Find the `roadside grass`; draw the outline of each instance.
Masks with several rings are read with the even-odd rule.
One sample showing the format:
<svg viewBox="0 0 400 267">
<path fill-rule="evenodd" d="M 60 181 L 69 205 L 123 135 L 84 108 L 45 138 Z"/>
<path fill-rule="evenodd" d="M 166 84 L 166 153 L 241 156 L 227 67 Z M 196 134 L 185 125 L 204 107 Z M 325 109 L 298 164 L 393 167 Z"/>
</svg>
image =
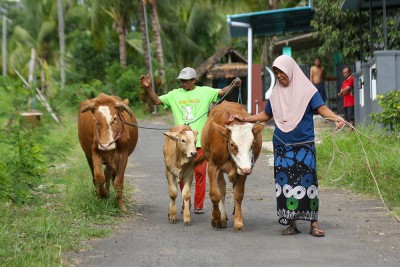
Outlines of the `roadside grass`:
<svg viewBox="0 0 400 267">
<path fill-rule="evenodd" d="M 333 138 L 336 144 L 342 154 L 335 152 L 335 157 L 330 168 L 327 168 L 333 157 L 333 148 L 332 137 L 325 138 L 322 144 L 317 145 L 317 156 L 319 181 L 322 186 L 337 188 L 344 188 L 349 189 L 353 192 L 375 197 L 379 198 L 378 190 L 367 164 L 367 160 L 360 143 L 355 132 L 348 133 L 347 128 L 339 133 Z M 395 211 L 397 215 L 400 215 L 400 193 L 399 189 L 400 179 L 400 137 L 395 134 L 389 134 L 379 129 L 371 127 L 357 129 L 375 141 L 375 143 L 364 136 L 360 135 L 360 139 L 364 146 L 372 172 L 376 178 L 377 183 L 384 200 L 388 207 Z M 328 136 L 331 132 L 322 132 L 320 136 Z"/>
<path fill-rule="evenodd" d="M 272 141 L 274 129 L 274 127 L 269 125 L 266 125 L 263 130 L 262 133 L 262 138 L 263 142 L 265 142 Z"/>
<path fill-rule="evenodd" d="M 105 237 L 109 234 L 115 225 L 124 221 L 127 216 L 119 212 L 112 189 L 110 199 L 99 199 L 95 195 L 90 171 L 83 153 L 79 145 L 77 134 L 76 114 L 68 114 L 62 118 L 66 126 L 60 126 L 49 135 L 49 143 L 54 145 L 55 149 L 62 144 L 70 146 L 70 150 L 62 157 L 55 161 L 44 178 L 41 185 L 34 189 L 34 199 L 27 205 L 16 205 L 9 202 L 0 203 L 0 266 L 58 266 L 68 264 L 63 257 L 63 253 L 88 248 L 81 242 L 90 239 Z M 131 188 L 125 184 L 125 193 L 127 200 L 133 192 Z M 133 204 L 126 201 L 128 208 Z"/>
</svg>

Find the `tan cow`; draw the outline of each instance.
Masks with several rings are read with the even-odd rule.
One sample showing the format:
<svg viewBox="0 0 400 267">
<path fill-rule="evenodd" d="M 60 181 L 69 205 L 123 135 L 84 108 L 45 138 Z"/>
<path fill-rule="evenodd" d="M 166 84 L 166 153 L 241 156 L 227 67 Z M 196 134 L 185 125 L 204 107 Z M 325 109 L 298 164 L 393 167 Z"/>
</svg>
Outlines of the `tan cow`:
<svg viewBox="0 0 400 267">
<path fill-rule="evenodd" d="M 78 122 L 78 133 L 81 146 L 84 152 L 92 173 L 93 182 L 95 187 L 97 196 L 105 198 L 109 196 L 110 181 L 113 181 L 114 189 L 120 210 L 126 211 L 126 207 L 123 198 L 123 186 L 125 169 L 127 165 L 128 157 L 133 151 L 137 143 L 138 137 L 138 131 L 137 127 L 129 126 L 124 122 L 136 124 L 136 120 L 132 111 L 128 106 L 128 99 L 122 101 L 119 97 L 100 94 L 99 96 L 90 100 L 86 100 L 81 103 L 79 107 Z M 103 164 L 105 168 L 103 173 Z"/>
<path fill-rule="evenodd" d="M 178 192 L 177 185 L 183 178 L 184 181 L 184 186 L 182 192 L 182 196 L 184 203 L 184 208 L 183 217 L 185 226 L 191 225 L 190 209 L 191 189 L 194 173 L 194 160 L 197 156 L 196 145 L 196 141 L 197 131 L 192 131 L 190 127 L 186 125 L 178 125 L 171 128 L 169 132 L 164 133 L 166 136 L 163 152 L 164 152 L 164 160 L 166 168 L 165 172 L 168 182 L 170 201 L 168 213 L 168 218 L 171 223 L 176 223 L 177 219 L 177 215 L 176 200 Z"/>
<path fill-rule="evenodd" d="M 210 197 L 213 204 L 212 217 L 211 225 L 215 228 L 227 228 L 227 216 L 225 208 L 226 185 L 224 173 L 227 173 L 229 179 L 233 184 L 233 190 L 235 203 L 234 212 L 234 219 L 233 226 L 235 231 L 240 230 L 242 231 L 244 227 L 241 208 L 241 204 L 244 196 L 244 192 L 245 182 L 247 175 L 251 174 L 252 168 L 260 153 L 262 145 L 262 133 L 263 125 L 259 124 L 245 123 L 235 121 L 229 122 L 229 117 L 234 114 L 238 114 L 244 117 L 250 116 L 240 104 L 225 101 L 220 104 L 215 106 L 210 113 L 202 133 L 201 142 L 204 155 L 208 162 L 208 170 L 210 193 Z"/>
</svg>

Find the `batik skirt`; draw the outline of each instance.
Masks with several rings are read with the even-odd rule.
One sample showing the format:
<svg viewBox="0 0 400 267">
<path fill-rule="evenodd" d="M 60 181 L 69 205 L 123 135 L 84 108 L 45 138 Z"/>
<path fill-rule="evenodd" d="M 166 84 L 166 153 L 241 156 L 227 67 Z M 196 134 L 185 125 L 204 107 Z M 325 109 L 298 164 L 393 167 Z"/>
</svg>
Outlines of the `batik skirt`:
<svg viewBox="0 0 400 267">
<path fill-rule="evenodd" d="M 277 208 L 278 222 L 284 225 L 288 225 L 290 220 L 303 220 L 312 221 L 318 219 L 318 208 L 319 204 L 318 193 L 318 184 L 316 172 L 316 153 L 314 144 L 306 144 L 304 145 L 287 146 L 281 145 L 274 145 L 274 174 L 276 185 Z"/>
</svg>

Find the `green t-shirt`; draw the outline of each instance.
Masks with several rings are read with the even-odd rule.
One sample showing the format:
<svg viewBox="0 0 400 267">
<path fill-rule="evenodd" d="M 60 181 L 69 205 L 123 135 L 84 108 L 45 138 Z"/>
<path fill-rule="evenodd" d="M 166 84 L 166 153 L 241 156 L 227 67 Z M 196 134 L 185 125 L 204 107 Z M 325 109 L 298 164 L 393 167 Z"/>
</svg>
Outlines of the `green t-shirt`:
<svg viewBox="0 0 400 267">
<path fill-rule="evenodd" d="M 173 114 L 175 125 L 189 124 L 192 129 L 198 131 L 196 146 L 201 148 L 201 132 L 207 120 L 208 113 L 206 114 L 210 107 L 211 103 L 217 102 L 219 89 L 203 86 L 196 86 L 192 91 L 186 91 L 182 88 L 172 90 L 166 94 L 159 97 L 163 104 L 163 108 L 170 108 Z"/>
</svg>

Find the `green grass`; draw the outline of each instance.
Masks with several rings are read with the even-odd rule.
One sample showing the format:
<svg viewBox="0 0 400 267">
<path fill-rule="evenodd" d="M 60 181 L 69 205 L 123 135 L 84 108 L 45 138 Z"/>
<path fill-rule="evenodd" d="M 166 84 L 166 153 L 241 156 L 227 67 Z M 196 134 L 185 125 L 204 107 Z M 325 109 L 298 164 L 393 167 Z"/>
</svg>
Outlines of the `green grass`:
<svg viewBox="0 0 400 267">
<path fill-rule="evenodd" d="M 368 167 L 367 160 L 360 143 L 355 132 L 349 133 L 346 129 L 336 135 L 334 139 L 337 146 L 343 154 L 335 152 L 335 158 L 329 170 L 329 164 L 333 157 L 333 146 L 331 137 L 327 138 L 320 144 L 317 147 L 318 175 L 320 184 L 328 187 L 349 189 L 353 192 L 359 193 L 379 198 L 378 190 L 371 172 Z M 374 140 L 374 142 L 365 137 L 360 135 L 360 139 L 364 146 L 372 172 L 376 178 L 377 183 L 386 204 L 391 208 L 397 210 L 397 215 L 400 205 L 400 137 L 394 134 L 391 135 L 379 130 L 371 128 L 361 128 L 360 131 Z M 324 132 L 320 136 L 328 136 L 331 132 Z"/>
<path fill-rule="evenodd" d="M 265 126 L 262 132 L 262 138 L 263 142 L 272 141 L 274 129 L 274 127 L 269 126 Z"/>
<path fill-rule="evenodd" d="M 89 168 L 83 153 L 78 143 L 76 119 L 77 115 L 73 114 L 62 118 L 66 127 L 60 126 L 49 136 L 48 141 L 55 144 L 55 149 L 61 142 L 72 147 L 66 156 L 62 157 L 51 166 L 40 186 L 34 189 L 35 200 L 31 201 L 29 205 L 17 205 L 9 203 L 0 203 L 0 266 L 58 266 L 68 264 L 62 257 L 63 252 L 78 251 L 84 248 L 82 240 L 104 237 L 108 235 L 113 227 L 124 220 L 125 215 L 121 214 L 117 206 L 113 192 L 107 200 L 96 198 Z M 132 189 L 125 185 L 125 194 L 128 198 L 132 193 Z M 126 202 L 128 209 L 133 203 Z"/>
</svg>

